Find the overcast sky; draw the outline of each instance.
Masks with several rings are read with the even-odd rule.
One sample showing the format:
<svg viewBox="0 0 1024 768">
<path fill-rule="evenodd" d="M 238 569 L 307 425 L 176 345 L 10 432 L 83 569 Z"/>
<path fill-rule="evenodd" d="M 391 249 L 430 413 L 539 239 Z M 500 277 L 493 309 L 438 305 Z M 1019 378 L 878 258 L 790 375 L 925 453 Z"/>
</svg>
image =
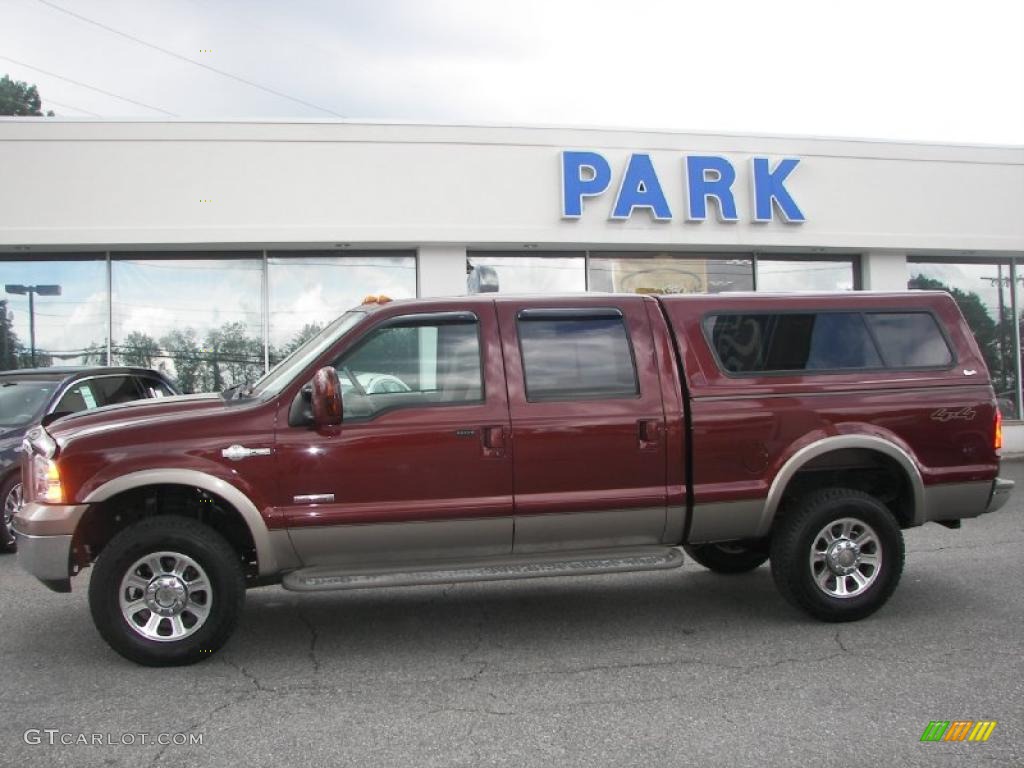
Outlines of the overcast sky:
<svg viewBox="0 0 1024 768">
<path fill-rule="evenodd" d="M 38 85 L 46 106 L 63 116 L 81 116 L 87 111 L 106 117 L 297 118 L 387 119 L 485 123 L 592 125 L 688 130 L 823 135 L 954 142 L 1024 144 L 1024 0 L 861 0 L 843 3 L 820 0 L 731 1 L 587 0 L 275 0 L 0 0 L 0 71 Z M 298 100 L 277 96 L 145 46 L 50 7 L 45 2 Z M 54 77 L 60 75 L 154 108 L 139 106 Z"/>
</svg>

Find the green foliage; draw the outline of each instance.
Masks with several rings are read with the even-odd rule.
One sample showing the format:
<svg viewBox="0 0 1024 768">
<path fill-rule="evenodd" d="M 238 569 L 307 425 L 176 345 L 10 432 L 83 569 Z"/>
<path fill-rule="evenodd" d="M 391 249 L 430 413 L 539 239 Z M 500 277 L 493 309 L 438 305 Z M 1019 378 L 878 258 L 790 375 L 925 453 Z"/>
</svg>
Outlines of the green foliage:
<svg viewBox="0 0 1024 768">
<path fill-rule="evenodd" d="M 1012 325 L 1012 313 L 1009 306 L 1006 307 L 1005 318 L 993 319 L 979 294 L 952 287 L 939 280 L 918 274 L 907 283 L 910 289 L 946 291 L 952 296 L 963 314 L 974 335 L 997 389 L 1006 389 L 1014 386 L 1015 378 L 1013 374 L 1015 363 L 1013 358 Z"/>
<path fill-rule="evenodd" d="M 6 300 L 0 300 L 0 370 L 7 370 L 18 367 L 20 356 L 23 351 L 23 346 L 13 330 L 12 317 L 8 309 Z"/>
<path fill-rule="evenodd" d="M 182 330 L 175 329 L 161 338 L 160 343 L 172 361 L 178 385 L 183 393 L 192 393 L 201 391 L 205 376 L 205 370 L 206 364 L 202 356 L 196 337 L 196 332 L 190 328 Z"/>
<path fill-rule="evenodd" d="M 284 353 L 289 354 L 322 331 L 323 325 L 315 322 L 305 324 L 301 330 L 297 333 L 285 348 Z"/>
<path fill-rule="evenodd" d="M 0 115 L 7 116 L 43 116 L 41 109 L 41 100 L 35 85 L 30 85 L 24 82 L 12 80 L 7 74 L 0 78 Z M 52 116 L 53 112 L 49 111 L 46 116 Z"/>
<path fill-rule="evenodd" d="M 156 341 L 150 335 L 137 331 L 132 331 L 118 346 L 120 360 L 123 365 L 153 368 L 155 359 L 160 355 L 160 348 Z"/>
</svg>

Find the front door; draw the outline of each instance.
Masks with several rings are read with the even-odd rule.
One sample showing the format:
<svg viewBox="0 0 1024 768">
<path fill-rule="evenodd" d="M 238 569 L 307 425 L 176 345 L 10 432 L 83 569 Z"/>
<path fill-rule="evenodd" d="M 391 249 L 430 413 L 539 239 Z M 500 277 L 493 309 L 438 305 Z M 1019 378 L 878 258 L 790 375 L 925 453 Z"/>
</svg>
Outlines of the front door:
<svg viewBox="0 0 1024 768">
<path fill-rule="evenodd" d="M 342 386 L 344 413 L 341 427 L 321 432 L 309 427 L 283 427 L 278 434 L 278 467 L 283 498 L 279 510 L 299 555 L 306 566 L 486 557 L 510 553 L 512 544 L 512 466 L 507 399 L 493 302 L 475 302 L 464 309 L 384 317 L 334 361 Z"/>
<path fill-rule="evenodd" d="M 545 301 L 498 300 L 497 307 L 504 345 L 513 438 L 516 512 L 515 553 L 608 548 L 662 543 L 666 533 L 666 456 L 665 417 L 653 340 L 642 298 L 609 297 Z"/>
</svg>

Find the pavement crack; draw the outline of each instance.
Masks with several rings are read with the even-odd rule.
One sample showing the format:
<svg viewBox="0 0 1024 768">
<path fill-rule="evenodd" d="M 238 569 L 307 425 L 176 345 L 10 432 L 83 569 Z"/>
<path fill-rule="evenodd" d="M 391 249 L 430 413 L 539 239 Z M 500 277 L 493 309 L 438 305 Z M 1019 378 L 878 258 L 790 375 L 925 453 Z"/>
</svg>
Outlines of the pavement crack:
<svg viewBox="0 0 1024 768">
<path fill-rule="evenodd" d="M 319 640 L 319 634 L 317 629 L 311 620 L 300 610 L 298 613 L 300 619 L 310 631 L 311 636 L 308 654 L 313 667 L 314 674 L 319 674 L 321 670 L 321 663 L 317 654 L 317 644 Z"/>
<path fill-rule="evenodd" d="M 848 653 L 850 650 L 843 642 L 840 636 L 840 632 L 841 631 L 837 630 L 834 636 L 834 640 L 837 645 L 844 653 Z"/>
<path fill-rule="evenodd" d="M 244 678 L 251 683 L 255 691 L 259 693 L 276 693 L 277 689 L 272 687 L 264 686 L 257 677 L 248 671 L 245 667 L 230 660 L 229 658 L 222 656 L 218 659 L 228 666 L 236 670 Z"/>
</svg>

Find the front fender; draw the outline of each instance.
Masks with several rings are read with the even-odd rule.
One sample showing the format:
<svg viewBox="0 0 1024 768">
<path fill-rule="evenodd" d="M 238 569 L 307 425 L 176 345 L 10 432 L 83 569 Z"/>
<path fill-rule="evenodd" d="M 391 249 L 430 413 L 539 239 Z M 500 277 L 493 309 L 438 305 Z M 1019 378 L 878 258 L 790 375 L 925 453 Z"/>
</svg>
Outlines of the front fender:
<svg viewBox="0 0 1024 768">
<path fill-rule="evenodd" d="M 278 572 L 278 560 L 265 522 L 257 507 L 246 494 L 227 480 L 205 472 L 181 468 L 156 468 L 131 472 L 111 479 L 89 492 L 82 501 L 87 504 L 102 502 L 126 491 L 147 486 L 172 484 L 196 487 L 218 496 L 230 504 L 241 514 L 247 525 L 254 541 L 260 576 L 272 575 Z"/>
</svg>

